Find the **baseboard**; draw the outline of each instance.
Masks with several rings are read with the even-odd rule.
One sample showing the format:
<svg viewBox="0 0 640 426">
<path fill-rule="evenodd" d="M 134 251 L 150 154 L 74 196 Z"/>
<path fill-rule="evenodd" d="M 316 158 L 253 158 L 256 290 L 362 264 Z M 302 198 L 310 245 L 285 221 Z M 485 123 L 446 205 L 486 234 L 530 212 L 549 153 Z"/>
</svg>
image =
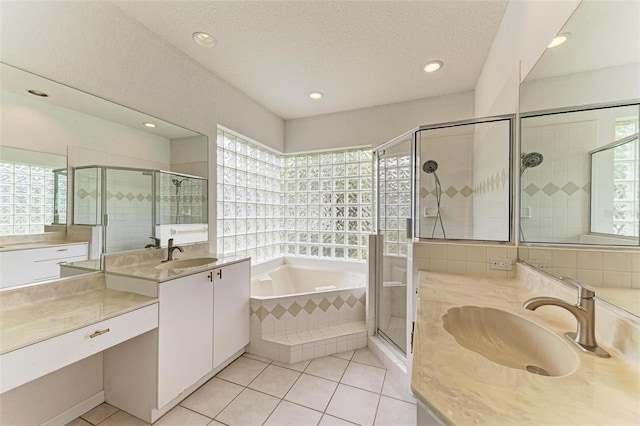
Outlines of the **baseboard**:
<svg viewBox="0 0 640 426">
<path fill-rule="evenodd" d="M 88 398 L 83 401 L 60 414 L 50 419 L 40 426 L 63 426 L 90 410 L 105 402 L 105 396 L 104 391 L 100 391 L 100 392 Z"/>
</svg>

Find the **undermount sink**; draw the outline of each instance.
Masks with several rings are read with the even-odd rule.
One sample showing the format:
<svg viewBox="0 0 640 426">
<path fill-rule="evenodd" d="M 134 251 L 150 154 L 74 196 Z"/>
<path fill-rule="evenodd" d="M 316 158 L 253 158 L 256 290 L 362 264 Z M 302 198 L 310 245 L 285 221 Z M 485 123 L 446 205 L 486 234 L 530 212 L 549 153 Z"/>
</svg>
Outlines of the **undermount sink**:
<svg viewBox="0 0 640 426">
<path fill-rule="evenodd" d="M 216 262 L 218 258 L 206 257 L 199 257 L 201 258 L 179 259 L 173 260 L 162 263 L 156 266 L 155 269 L 165 270 L 174 269 L 182 269 L 191 267 L 202 266 L 211 263 Z"/>
<path fill-rule="evenodd" d="M 491 361 L 507 367 L 525 370 L 532 373 L 547 376 L 564 376 L 574 371 L 578 364 L 578 359 L 574 350 L 560 337 L 533 322 L 519 316 L 494 308 L 471 306 L 464 306 L 449 309 L 447 313 L 442 317 L 445 330 L 451 334 L 460 345 L 481 355 Z"/>
</svg>

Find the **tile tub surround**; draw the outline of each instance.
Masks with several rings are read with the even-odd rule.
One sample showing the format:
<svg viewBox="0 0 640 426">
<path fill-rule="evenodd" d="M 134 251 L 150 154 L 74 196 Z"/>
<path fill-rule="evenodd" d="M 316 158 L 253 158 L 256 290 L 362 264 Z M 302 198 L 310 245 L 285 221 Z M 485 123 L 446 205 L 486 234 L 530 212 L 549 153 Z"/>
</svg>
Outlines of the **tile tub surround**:
<svg viewBox="0 0 640 426">
<path fill-rule="evenodd" d="M 311 294 L 263 299 L 251 299 L 251 342 L 247 350 L 250 353 L 285 363 L 294 363 L 340 352 L 365 347 L 367 343 L 365 321 L 366 288 L 339 290 Z"/>
<path fill-rule="evenodd" d="M 569 375 L 551 378 L 535 375 L 522 370 L 504 367 L 460 346 L 443 327 L 442 316 L 452 307 L 471 305 L 497 308 L 531 320 L 560 336 L 567 331 L 575 331 L 575 319 L 566 317 L 559 308 L 543 307 L 534 312 L 523 309 L 522 302 L 548 289 L 542 288 L 533 292 L 515 279 L 483 278 L 428 272 L 419 272 L 419 293 L 412 377 L 412 389 L 418 400 L 447 423 L 460 424 L 484 423 L 491 424 L 598 424 L 637 425 L 640 421 L 640 372 L 622 357 L 621 353 L 607 344 L 602 332 L 596 332 L 600 343 L 613 356 L 608 359 L 593 357 L 576 351 L 579 361 L 577 369 Z M 608 330 L 610 334 L 627 334 L 628 330 Z"/>
<path fill-rule="evenodd" d="M 34 286 L 0 292 L 0 353 L 5 353 L 114 317 L 157 302 L 157 299 L 130 293 L 106 289 L 104 274 L 97 273 L 93 275 L 59 281 L 51 284 Z"/>
<path fill-rule="evenodd" d="M 416 426 L 416 402 L 412 396 L 403 391 L 369 350 L 365 348 L 290 365 L 285 365 L 246 354 L 239 358 L 192 394 L 154 424 L 160 426 L 189 425 L 254 425 L 281 426 L 285 425 L 308 426 L 351 425 Z M 107 404 L 102 404 L 73 421 L 70 426 L 148 425 L 148 424 Z"/>
</svg>

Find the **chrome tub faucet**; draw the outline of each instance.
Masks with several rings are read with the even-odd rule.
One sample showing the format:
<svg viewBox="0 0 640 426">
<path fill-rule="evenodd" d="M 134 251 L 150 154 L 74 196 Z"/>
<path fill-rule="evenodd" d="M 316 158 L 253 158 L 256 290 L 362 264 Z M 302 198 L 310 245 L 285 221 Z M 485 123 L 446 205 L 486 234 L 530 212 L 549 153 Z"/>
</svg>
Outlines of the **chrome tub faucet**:
<svg viewBox="0 0 640 426">
<path fill-rule="evenodd" d="M 577 319 L 577 329 L 575 333 L 568 332 L 564 334 L 571 342 L 575 344 L 583 351 L 589 354 L 601 357 L 611 357 L 608 353 L 597 345 L 595 334 L 595 290 L 587 286 L 583 283 L 568 277 L 561 277 L 562 280 L 576 287 L 578 291 L 578 299 L 576 304 L 572 305 L 560 299 L 549 297 L 536 297 L 529 299 L 523 303 L 523 307 L 533 311 L 542 306 L 548 305 L 562 307 L 571 313 Z"/>
</svg>

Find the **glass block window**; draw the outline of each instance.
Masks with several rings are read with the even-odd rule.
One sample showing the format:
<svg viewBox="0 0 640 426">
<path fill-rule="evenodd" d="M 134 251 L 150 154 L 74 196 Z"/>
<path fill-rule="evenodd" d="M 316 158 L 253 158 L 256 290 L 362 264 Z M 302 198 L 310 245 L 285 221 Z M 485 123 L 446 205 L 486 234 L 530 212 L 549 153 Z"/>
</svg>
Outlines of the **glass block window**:
<svg viewBox="0 0 640 426">
<path fill-rule="evenodd" d="M 2 161 L 0 165 L 0 235 L 11 235 L 43 233 L 45 224 L 51 224 L 54 220 L 54 203 L 55 181 L 53 168 L 37 165 Z"/>
<path fill-rule="evenodd" d="M 217 214 L 218 253 L 248 255 L 257 263 L 286 255 L 306 256 L 359 261 L 366 260 L 367 235 L 373 231 L 372 193 L 372 158 L 370 149 L 353 149 L 337 151 L 284 155 L 220 129 L 217 144 L 218 188 Z"/>
<path fill-rule="evenodd" d="M 383 254 L 388 255 L 406 257 L 407 253 L 408 240 L 406 236 L 406 219 L 411 217 L 411 155 L 398 155 L 396 156 L 386 156 L 378 160 L 380 179 L 379 209 L 381 210 L 379 227 L 384 234 L 384 243 Z"/>
<path fill-rule="evenodd" d="M 282 178 L 284 174 L 284 156 L 258 144 L 219 129 L 217 137 L 217 243 L 218 253 L 228 255 L 251 256 L 253 264 L 282 256 L 284 252 L 284 232 L 285 218 L 284 195 L 282 191 Z"/>
<path fill-rule="evenodd" d="M 284 189 L 286 254 L 359 261 L 367 260 L 367 235 L 373 231 L 372 191 L 372 153 L 370 149 L 351 149 L 347 150 L 290 155 L 285 158 L 285 170 Z"/>
<path fill-rule="evenodd" d="M 632 236 L 638 237 L 639 233 L 638 223 L 640 219 L 639 198 L 640 189 L 638 183 L 640 176 L 640 147 L 637 139 L 614 148 L 614 180 L 613 233 L 617 235 Z M 616 140 L 638 133 L 638 119 L 621 119 L 616 121 Z"/>
</svg>

